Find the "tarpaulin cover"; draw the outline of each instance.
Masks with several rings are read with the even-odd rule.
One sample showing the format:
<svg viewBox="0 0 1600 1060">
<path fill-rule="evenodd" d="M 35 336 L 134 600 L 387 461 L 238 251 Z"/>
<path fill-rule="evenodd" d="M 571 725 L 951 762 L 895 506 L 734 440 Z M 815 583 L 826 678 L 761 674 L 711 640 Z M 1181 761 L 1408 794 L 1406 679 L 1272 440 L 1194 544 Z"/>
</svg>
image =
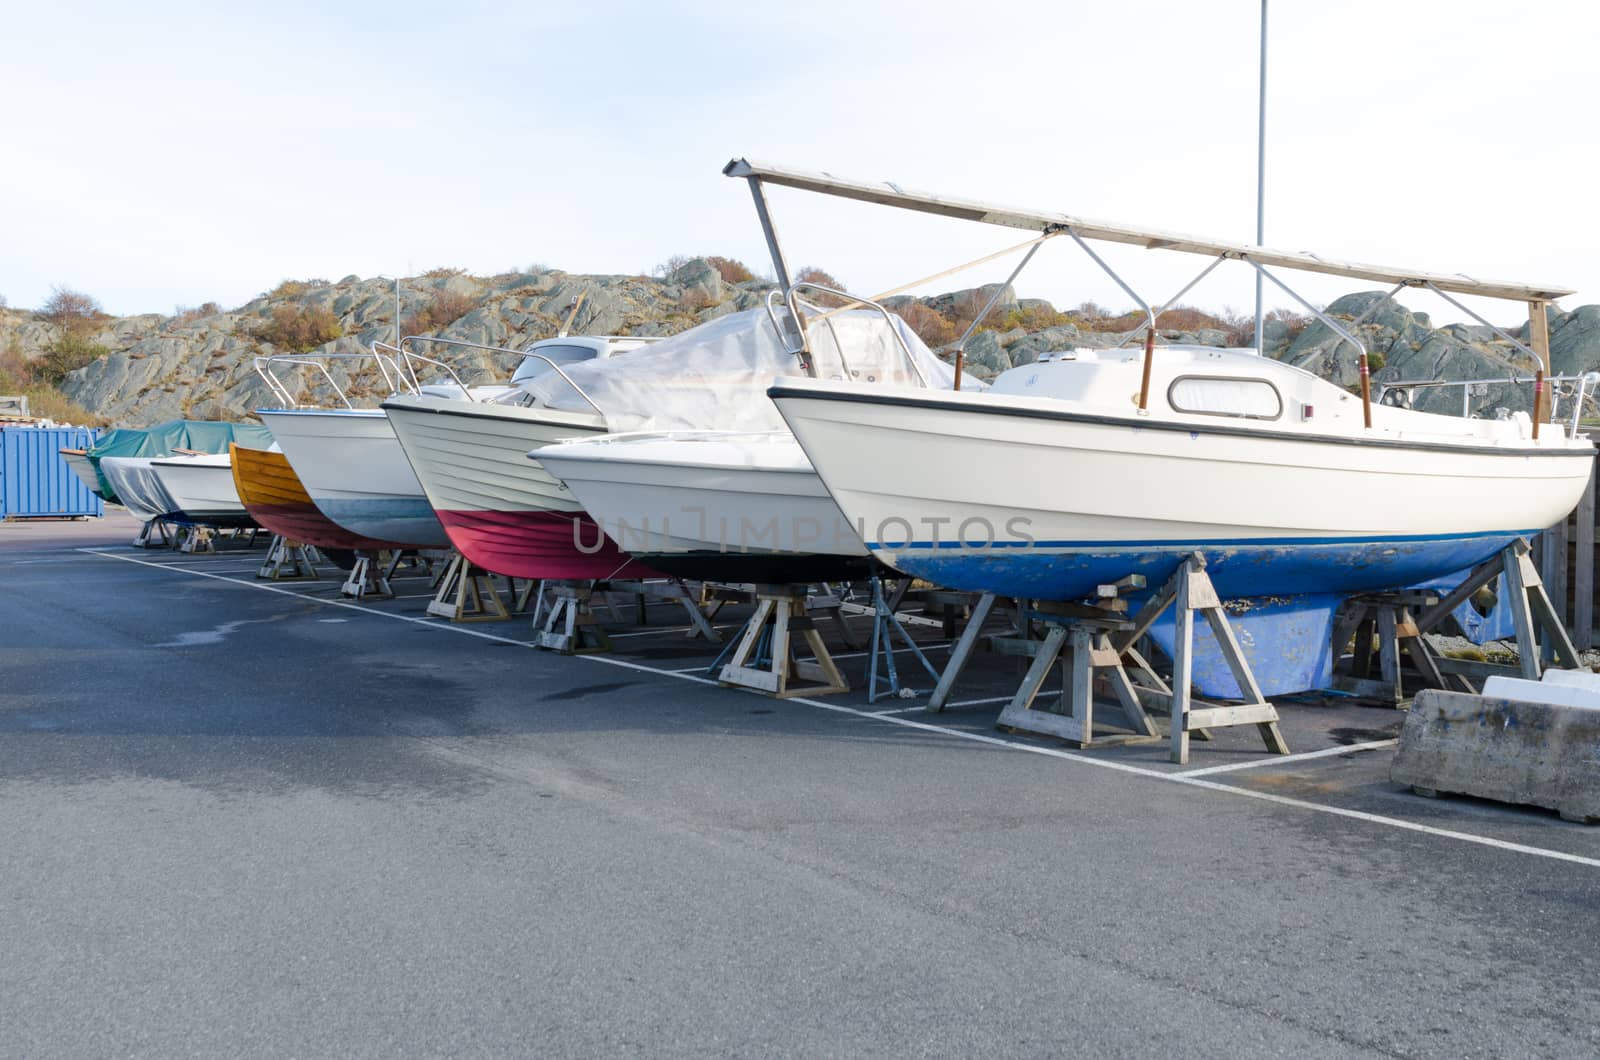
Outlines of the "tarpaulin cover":
<svg viewBox="0 0 1600 1060">
<path fill-rule="evenodd" d="M 562 367 L 568 377 L 590 397 L 612 432 L 643 430 L 687 430 L 788 431 L 765 391 L 781 378 L 807 375 L 798 357 L 787 350 L 769 314 L 762 308 L 726 315 L 636 351 Z M 892 317 L 901 345 L 885 316 L 873 309 L 828 312 L 819 310 L 808 314 L 808 334 L 818 377 L 907 386 L 923 385 L 907 359 L 907 350 L 930 388 L 950 389 L 954 370 L 935 356 L 902 319 Z M 595 411 L 558 373 L 548 372 L 525 384 L 525 390 L 496 400 L 573 411 Z M 971 390 L 982 385 L 971 379 Z"/>
<path fill-rule="evenodd" d="M 211 421 L 193 421 L 178 419 L 144 429 L 119 428 L 103 432 L 95 446 L 86 451 L 100 479 L 100 493 L 105 499 L 116 500 L 114 492 L 98 468 L 101 457 L 171 457 L 179 448 L 208 453 L 226 453 L 230 441 L 249 448 L 268 449 L 275 441 L 267 428 L 259 425 Z"/>
</svg>

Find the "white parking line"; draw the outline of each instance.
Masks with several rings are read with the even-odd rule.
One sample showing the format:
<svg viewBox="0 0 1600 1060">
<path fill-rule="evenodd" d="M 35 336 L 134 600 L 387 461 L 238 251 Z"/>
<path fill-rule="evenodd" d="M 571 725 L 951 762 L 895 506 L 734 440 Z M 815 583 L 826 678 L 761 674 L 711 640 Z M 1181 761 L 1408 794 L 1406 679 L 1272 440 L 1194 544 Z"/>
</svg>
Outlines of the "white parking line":
<svg viewBox="0 0 1600 1060">
<path fill-rule="evenodd" d="M 1116 760 L 960 730 L 890 714 L 881 714 L 826 701 L 797 697 L 782 701 L 1005 750 L 1073 762 L 1140 777 L 1381 826 L 1516 853 L 1600 869 L 1600 859 L 1427 825 L 1416 822 L 1239 787 L 1176 772 L 1165 772 Z M 276 593 L 485 640 L 533 649 L 533 644 L 454 624 L 392 613 L 340 600 L 309 598 L 280 587 L 237 579 L 177 566 L 179 573 L 213 579 L 246 588 Z M 582 655 L 574 658 L 638 672 L 650 673 L 717 688 L 717 681 L 685 671 L 674 671 L 602 655 Z M 81 548 L 84 554 L 163 569 L 171 566 L 94 548 Z M 1273 762 L 1280 763 L 1287 759 L 1277 756 Z M 1348 746 L 1336 750 L 1347 753 Z"/>
<path fill-rule="evenodd" d="M 1241 762 L 1180 771 L 1172 775 L 1194 777 L 1284 764 L 1290 762 L 1349 754 L 1356 752 L 1392 747 L 1398 744 L 1398 738 L 1388 739 L 1327 748 L 1316 751 L 1285 755 L 1270 755 L 1264 758 Z"/>
</svg>

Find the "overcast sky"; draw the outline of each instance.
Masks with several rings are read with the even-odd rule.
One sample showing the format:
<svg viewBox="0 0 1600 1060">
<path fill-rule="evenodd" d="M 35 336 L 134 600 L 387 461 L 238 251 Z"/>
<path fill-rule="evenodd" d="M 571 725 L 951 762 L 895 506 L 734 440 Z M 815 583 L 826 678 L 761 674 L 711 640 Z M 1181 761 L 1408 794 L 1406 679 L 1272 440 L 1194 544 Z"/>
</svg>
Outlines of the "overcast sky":
<svg viewBox="0 0 1600 1060">
<path fill-rule="evenodd" d="M 37 306 L 56 283 L 82 288 L 119 315 L 215 301 L 236 306 L 285 278 L 396 275 L 448 264 L 487 274 L 537 262 L 577 272 L 644 272 L 672 254 L 722 253 L 771 271 L 746 188 L 718 171 L 737 155 L 970 197 L 1247 242 L 1254 234 L 1259 0 L 1058 0 L 1035 4 L 807 0 L 803 3 L 277 3 L 271 5 L 8 3 L 3 16 L 4 165 L 0 165 L 0 292 L 12 306 Z M 1573 1 L 1271 0 L 1266 245 L 1379 263 L 1576 288 L 1565 307 L 1600 301 L 1600 212 L 1595 205 L 1596 5 Z M 1021 240 L 1017 233 L 777 190 L 772 205 L 791 263 L 822 265 L 859 293 L 873 293 Z M 1017 285 L 1022 295 L 1126 307 L 1132 303 L 1064 241 L 1047 247 Z M 1151 301 L 1165 300 L 1204 261 L 1114 246 L 1106 254 Z M 1248 310 L 1254 280 L 1222 269 L 1185 301 Z M 928 293 L 1004 278 L 1005 262 L 929 286 Z M 1353 285 L 1308 279 L 1306 293 L 1324 303 Z M 1404 300 L 1442 320 L 1460 316 L 1414 293 Z M 1523 308 L 1489 302 L 1494 320 L 1517 321 Z"/>
</svg>

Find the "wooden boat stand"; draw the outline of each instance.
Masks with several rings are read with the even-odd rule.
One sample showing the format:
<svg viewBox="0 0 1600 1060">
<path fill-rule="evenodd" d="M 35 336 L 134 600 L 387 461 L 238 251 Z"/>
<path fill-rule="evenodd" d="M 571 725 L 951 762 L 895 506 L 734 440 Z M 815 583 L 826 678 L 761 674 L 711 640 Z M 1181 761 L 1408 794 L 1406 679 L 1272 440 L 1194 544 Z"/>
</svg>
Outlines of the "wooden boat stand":
<svg viewBox="0 0 1600 1060">
<path fill-rule="evenodd" d="M 930 677 L 937 682 L 941 676 L 908 633 L 897 611 L 898 605 L 904 601 L 911 583 L 911 579 L 903 579 L 893 596 L 893 602 L 884 594 L 882 576 L 875 575 L 871 578 L 873 627 L 870 639 L 870 656 L 868 674 L 868 702 L 873 703 L 890 696 L 909 698 L 915 694 L 913 689 L 901 686 L 894 658 L 893 637 L 896 632 Z M 880 692 L 877 688 L 880 678 L 880 655 L 886 670 L 886 688 Z"/>
<path fill-rule="evenodd" d="M 610 596 L 617 592 L 635 597 L 637 622 L 642 625 L 648 622 L 647 601 L 652 600 L 680 604 L 689 619 L 688 638 L 705 637 L 709 643 L 722 643 L 722 638 L 699 605 L 697 597 L 681 580 L 669 579 L 582 582 L 550 581 L 539 583 L 533 623 L 538 646 L 567 654 L 585 654 L 611 650 L 611 642 L 593 614 L 594 598 L 599 594 L 617 619 L 621 618 Z"/>
<path fill-rule="evenodd" d="M 839 599 L 830 595 L 822 598 L 816 608 L 809 607 L 807 585 L 758 584 L 754 587 L 755 611 L 737 640 L 730 642 L 731 658 L 717 670 L 728 650 L 711 666 L 720 685 L 762 692 L 777 698 L 823 695 L 849 691 L 849 686 L 841 674 L 811 616 L 810 610 L 830 611 L 842 627 L 843 621 L 838 614 Z M 793 634 L 798 633 L 814 655 L 811 660 L 800 660 L 794 657 Z M 797 686 L 790 683 L 796 678 L 815 683 Z"/>
<path fill-rule="evenodd" d="M 1168 582 L 1130 619 L 1118 592 L 1143 588 L 1143 578 L 1135 575 L 1101 588 L 1099 605 L 1053 603 L 1039 608 L 1046 631 L 1043 641 L 997 641 L 997 647 L 1011 647 L 1033 658 L 1021 687 L 997 719 L 996 726 L 1063 738 L 1084 747 L 1114 743 L 1151 742 L 1161 737 L 1146 709 L 1165 710 L 1169 715 L 1170 760 L 1180 765 L 1188 763 L 1190 735 L 1207 735 L 1202 731 L 1236 725 L 1256 724 L 1269 753 L 1288 754 L 1275 707 L 1265 700 L 1235 637 L 1199 553 L 1188 556 Z M 1244 695 L 1242 704 L 1217 704 L 1193 697 L 1191 686 L 1195 613 L 1206 619 L 1233 677 Z M 1168 609 L 1174 610 L 1175 632 L 1171 683 L 1164 682 L 1135 646 Z M 1126 723 L 1124 731 L 1103 734 L 1096 732 L 1094 713 L 1097 681 L 1114 695 Z M 1033 708 L 1033 702 L 1057 660 L 1061 662 L 1064 682 L 1059 714 Z"/>
<path fill-rule="evenodd" d="M 267 555 L 256 574 L 256 578 L 278 581 L 318 580 L 320 576 L 315 565 L 320 557 L 315 547 L 299 541 L 291 540 L 275 534 L 269 544 Z"/>
<path fill-rule="evenodd" d="M 391 580 L 405 555 L 401 550 L 387 550 L 371 551 L 363 550 L 357 552 L 355 562 L 340 589 L 342 595 L 356 599 L 374 596 L 392 599 L 395 595 L 391 585 Z"/>
<path fill-rule="evenodd" d="M 174 547 L 173 534 L 163 518 L 158 517 L 142 524 L 140 532 L 132 542 L 134 548 L 169 548 Z"/>
<path fill-rule="evenodd" d="M 514 611 L 519 613 L 525 609 L 538 583 L 530 580 L 519 593 L 513 580 L 510 586 L 513 593 L 513 608 L 508 608 L 494 583 L 494 576 L 472 565 L 458 551 L 450 550 L 447 561 L 435 577 L 434 586 L 437 591 L 425 610 L 427 614 L 459 623 L 501 621 L 509 619 Z"/>
<path fill-rule="evenodd" d="M 1455 691 L 1476 692 L 1480 686 L 1472 684 L 1497 674 L 1537 680 L 1550 661 L 1571 669 L 1585 668 L 1531 560 L 1529 545 L 1520 539 L 1477 567 L 1457 588 L 1444 595 L 1415 591 L 1367 594 L 1351 599 L 1335 628 L 1332 645 L 1337 659 L 1354 637 L 1354 648 L 1347 671 L 1335 676 L 1335 688 L 1398 707 L 1408 704 L 1402 660 L 1411 661 L 1411 675 L 1426 687 Z M 1507 604 L 1512 610 L 1519 661 L 1516 665 L 1444 657 L 1427 636 L 1446 621 L 1462 602 L 1503 574 Z M 1372 657 L 1377 656 L 1379 677 L 1372 678 Z"/>
</svg>

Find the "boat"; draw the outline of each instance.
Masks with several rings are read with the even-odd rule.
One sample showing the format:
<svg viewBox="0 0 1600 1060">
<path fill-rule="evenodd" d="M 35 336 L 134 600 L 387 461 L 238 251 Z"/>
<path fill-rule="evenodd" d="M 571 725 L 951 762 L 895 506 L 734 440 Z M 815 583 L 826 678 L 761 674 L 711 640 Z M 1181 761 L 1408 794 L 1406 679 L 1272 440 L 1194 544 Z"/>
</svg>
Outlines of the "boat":
<svg viewBox="0 0 1600 1060">
<path fill-rule="evenodd" d="M 100 464 L 105 457 L 166 457 L 181 452 L 225 453 L 230 442 L 263 447 L 271 444 L 271 436 L 261 425 L 180 419 L 164 422 L 149 428 L 117 428 L 100 433 L 94 446 L 86 450 L 61 450 L 62 454 L 77 475 L 107 502 L 121 503 L 112 485 L 101 471 Z M 83 468 L 84 460 L 92 467 L 93 482 L 87 477 Z"/>
<path fill-rule="evenodd" d="M 567 372 L 621 363 L 613 358 L 639 351 L 655 340 L 642 338 L 563 336 L 529 346 L 507 392 L 485 397 L 429 386 L 417 395 L 392 395 L 382 406 L 451 544 L 470 562 L 493 573 L 528 579 L 582 580 L 648 576 L 655 573 L 619 551 L 587 517 L 565 488 L 526 456 L 529 451 L 566 438 L 601 434 L 607 429 L 604 416 L 581 399 L 574 408 L 557 408 L 543 403 L 548 382 L 554 379 L 561 399 L 571 399 Z"/>
<path fill-rule="evenodd" d="M 372 539 L 351 532 L 331 520 L 318 509 L 281 451 L 255 449 L 233 445 L 230 450 L 235 488 L 247 512 L 259 525 L 287 539 L 331 550 L 401 550 L 417 547 L 409 544 Z"/>
<path fill-rule="evenodd" d="M 175 507 L 162 516 L 168 521 L 182 524 L 226 528 L 249 528 L 257 525 L 242 503 L 234 484 L 230 454 L 179 455 L 150 460 L 149 469 Z"/>
<path fill-rule="evenodd" d="M 384 410 L 353 408 L 302 408 L 285 399 L 285 407 L 257 410 L 318 510 L 346 531 L 367 539 L 411 543 L 409 547 L 435 549 L 452 548 L 452 539 L 438 517 Z M 431 399 L 471 404 L 503 396 L 538 374 L 545 363 L 538 357 L 525 357 L 513 374 L 513 385 L 469 386 L 452 374 L 452 382 L 414 386 L 416 368 L 428 365 L 449 368 L 411 350 L 375 346 L 372 355 L 381 367 L 403 359 L 406 368 L 395 373 L 401 383 Z M 615 348 L 635 348 L 649 340 L 619 339 L 615 346 L 602 338 L 562 336 L 532 344 L 528 350 L 550 349 L 551 361 L 607 355 Z M 402 345 L 409 347 L 421 342 L 512 354 L 527 353 L 449 340 L 407 338 Z M 274 391 L 284 398 L 287 389 L 273 382 L 269 360 L 257 367 Z"/>
<path fill-rule="evenodd" d="M 1564 517 L 1580 497 L 1595 455 L 1593 445 L 1550 429 L 1535 443 L 1527 417 L 1499 421 L 1467 420 L 1380 406 L 1366 429 L 1357 399 L 1312 374 L 1248 351 L 1164 348 L 1152 374 L 1150 415 L 1139 416 L 1128 399 L 1140 389 L 1140 354 L 1079 351 L 1003 372 L 985 394 L 939 394 L 794 380 L 769 392 L 834 498 L 874 554 L 897 570 L 953 588 L 1059 600 L 1083 598 L 1131 573 L 1164 582 L 1188 553 L 1202 551 L 1219 592 L 1235 597 L 1397 588 L 1463 569 Z"/>
<path fill-rule="evenodd" d="M 838 515 L 796 448 L 762 435 L 783 430 L 781 421 L 763 393 L 770 383 L 807 363 L 826 373 L 869 379 L 920 379 L 923 372 L 948 381 L 949 372 L 902 323 L 879 307 L 816 311 L 815 333 L 806 344 L 779 311 L 762 308 L 727 314 L 616 361 L 597 361 L 550 370 L 517 393 L 484 403 L 400 397 L 384 403 L 435 507 L 463 554 L 490 571 L 551 570 L 581 561 L 589 570 L 626 553 L 660 573 L 734 581 L 808 581 L 847 577 L 871 565 L 859 542 L 847 541 L 833 554 L 820 547 L 793 549 L 794 539 L 727 549 L 697 541 L 621 540 L 623 526 L 662 525 L 686 506 L 717 505 L 734 531 L 755 517 L 763 524 L 779 510 L 802 521 L 779 531 L 805 534 L 811 515 L 826 526 L 838 523 Z M 596 525 L 581 495 L 541 465 L 540 456 L 552 445 L 637 430 L 668 431 L 645 441 L 650 459 L 615 464 L 607 487 L 609 528 Z M 624 466 L 644 474 L 639 491 L 610 504 L 622 484 L 616 476 Z M 720 489 L 727 460 L 744 461 L 742 489 Z M 688 434 L 712 428 L 722 431 L 715 445 L 678 445 Z M 626 442 L 600 447 L 601 458 L 641 450 Z M 711 459 L 706 467 L 672 464 L 673 454 Z M 523 573 L 531 577 L 594 577 L 598 575 Z M 757 446 L 743 457 L 730 455 L 749 444 Z M 761 453 L 779 458 L 763 465 Z"/>
<path fill-rule="evenodd" d="M 317 509 L 346 531 L 368 539 L 412 542 L 423 548 L 449 548 L 449 539 L 434 513 L 385 413 L 375 409 L 314 409 L 284 408 L 257 410 Z"/>
<path fill-rule="evenodd" d="M 91 492 L 110 502 L 116 502 L 117 498 L 98 473 L 94 463 L 89 457 L 87 450 L 76 448 L 61 448 L 59 453 L 69 469 Z"/>
<path fill-rule="evenodd" d="M 1214 586 L 1225 598 L 1393 590 L 1466 568 L 1566 517 L 1582 494 L 1594 463 L 1595 446 L 1571 425 L 1546 422 L 1537 386 L 1531 416 L 1520 411 L 1500 420 L 1463 419 L 1372 403 L 1366 386 L 1354 395 L 1308 372 L 1249 350 L 1155 346 L 1155 310 L 1146 305 L 1149 324 L 1142 348 L 1064 351 L 1002 373 L 986 393 L 940 393 L 828 380 L 785 380 L 768 391 L 832 496 L 874 556 L 902 572 L 958 589 L 1055 600 L 1082 599 L 1131 574 L 1161 584 L 1193 553 L 1204 555 Z M 1069 235 L 1076 241 L 1108 240 L 1245 262 L 1292 295 L 1272 268 L 1297 269 L 1429 289 L 1476 318 L 1452 293 L 1500 297 L 1529 304 L 1531 346 L 1506 336 L 1548 367 L 1544 304 L 1570 291 L 1352 263 L 963 200 L 739 161 L 731 174 L 917 210 Z M 1353 330 L 1300 299 L 1321 321 L 1358 350 L 1365 384 L 1367 354 Z M 1130 295 L 1133 289 L 1090 252 Z"/>
<path fill-rule="evenodd" d="M 567 486 L 604 533 L 622 549 L 658 570 L 683 578 L 763 583 L 787 583 L 850 580 L 869 574 L 874 563 L 860 538 L 839 511 L 792 435 L 787 432 L 668 431 L 624 433 L 552 444 L 527 454 Z"/>
<path fill-rule="evenodd" d="M 156 457 L 124 457 L 106 456 L 96 463 L 97 472 L 104 477 L 109 491 L 139 522 L 148 523 L 163 518 L 177 509 L 177 502 L 168 495 L 150 467 Z"/>
</svg>

